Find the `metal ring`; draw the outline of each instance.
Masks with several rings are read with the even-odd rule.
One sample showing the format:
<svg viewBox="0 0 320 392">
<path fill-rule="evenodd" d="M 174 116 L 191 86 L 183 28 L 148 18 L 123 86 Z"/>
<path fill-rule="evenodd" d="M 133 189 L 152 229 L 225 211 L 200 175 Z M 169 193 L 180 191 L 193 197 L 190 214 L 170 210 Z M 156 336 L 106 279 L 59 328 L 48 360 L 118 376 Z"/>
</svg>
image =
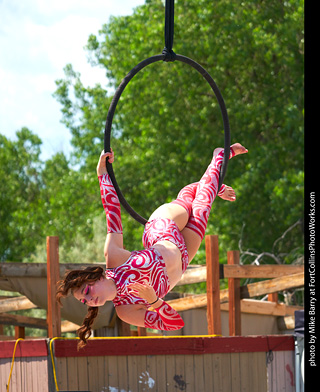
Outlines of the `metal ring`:
<svg viewBox="0 0 320 392">
<path fill-rule="evenodd" d="M 213 91 L 218 101 L 223 120 L 224 130 L 224 148 L 225 152 L 220 174 L 219 183 L 219 190 L 221 186 L 226 173 L 230 152 L 230 145 L 231 139 L 229 121 L 225 104 L 222 96 L 216 84 L 211 76 L 203 67 L 193 60 L 187 57 L 176 54 L 176 60 L 187 64 L 191 66 L 203 76 L 209 84 Z M 133 77 L 141 70 L 147 66 L 153 63 L 164 60 L 165 55 L 161 54 L 147 58 L 134 67 L 124 78 L 116 91 L 109 108 L 105 125 L 104 142 L 104 152 L 110 151 L 110 143 L 112 123 L 117 104 L 124 90 Z M 122 193 L 116 180 L 113 169 L 112 164 L 106 161 L 107 170 L 122 205 L 133 218 L 143 225 L 147 224 L 147 220 L 138 214 L 128 203 Z"/>
</svg>

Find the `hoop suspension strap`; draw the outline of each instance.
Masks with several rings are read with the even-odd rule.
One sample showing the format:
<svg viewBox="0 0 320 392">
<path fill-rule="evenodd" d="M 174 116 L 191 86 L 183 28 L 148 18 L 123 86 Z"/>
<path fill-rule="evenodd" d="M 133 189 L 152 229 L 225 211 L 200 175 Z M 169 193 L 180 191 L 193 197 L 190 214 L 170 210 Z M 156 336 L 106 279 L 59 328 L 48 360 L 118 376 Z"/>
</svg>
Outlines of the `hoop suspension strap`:
<svg viewBox="0 0 320 392">
<path fill-rule="evenodd" d="M 173 45 L 174 29 L 174 0 L 166 0 L 165 9 L 165 46 L 162 52 L 163 55 L 165 56 L 163 61 L 169 62 L 169 61 L 173 62 L 176 58 L 176 54 L 174 53 L 172 49 Z"/>
</svg>

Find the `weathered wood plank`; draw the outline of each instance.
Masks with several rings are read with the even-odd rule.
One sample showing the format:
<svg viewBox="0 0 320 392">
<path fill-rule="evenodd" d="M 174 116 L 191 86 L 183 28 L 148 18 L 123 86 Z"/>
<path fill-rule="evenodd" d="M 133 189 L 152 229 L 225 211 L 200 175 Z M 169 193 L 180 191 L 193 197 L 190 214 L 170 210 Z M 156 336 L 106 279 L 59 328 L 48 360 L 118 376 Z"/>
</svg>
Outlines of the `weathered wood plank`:
<svg viewBox="0 0 320 392">
<path fill-rule="evenodd" d="M 304 272 L 304 266 L 296 265 L 234 265 L 223 265 L 224 274 L 224 278 L 277 278 L 283 276 L 296 274 Z"/>
<path fill-rule="evenodd" d="M 109 356 L 105 358 L 105 359 L 108 376 L 108 385 L 113 388 L 118 388 L 119 386 L 119 365 L 117 359 Z"/>
<path fill-rule="evenodd" d="M 187 386 L 190 391 L 196 390 L 195 385 L 194 363 L 194 355 L 186 355 L 185 358 L 185 381 Z"/>
<path fill-rule="evenodd" d="M 241 313 L 258 314 L 264 315 L 283 316 L 294 316 L 294 312 L 297 310 L 303 309 L 303 307 L 295 306 L 288 306 L 282 303 L 277 303 L 268 301 L 264 301 L 251 299 L 243 299 L 240 301 L 241 309 Z M 221 303 L 220 309 L 225 311 L 229 310 L 228 303 Z"/>
<path fill-rule="evenodd" d="M 205 265 L 203 266 L 198 265 L 200 266 L 192 267 L 193 268 L 188 267 L 188 268 L 185 272 L 180 280 L 177 284 L 176 286 L 195 283 L 204 282 L 207 280 L 207 268 Z"/>
<path fill-rule="evenodd" d="M 175 356 L 173 355 L 166 355 L 166 376 L 167 388 L 167 392 L 174 392 L 176 391 L 175 374 Z"/>
<path fill-rule="evenodd" d="M 138 371 L 138 356 L 134 355 L 130 356 L 128 356 L 128 380 L 129 390 L 138 391 L 138 376 L 139 378 Z"/>
<path fill-rule="evenodd" d="M 251 298 L 253 297 L 281 291 L 293 288 L 296 288 L 304 286 L 304 273 L 300 273 L 292 275 L 288 275 L 264 281 L 249 284 L 245 286 L 241 287 L 241 298 Z"/>
<path fill-rule="evenodd" d="M 289 275 L 278 278 L 263 281 L 249 284 L 240 288 L 240 295 L 241 299 L 248 298 L 252 298 L 258 296 L 264 295 L 269 293 L 281 291 L 286 290 L 291 288 L 300 287 L 304 286 L 304 273 L 298 273 L 300 274 Z M 196 295 L 177 299 L 169 301 L 168 302 L 174 309 L 178 311 L 182 311 L 192 309 L 194 308 L 205 307 L 207 304 L 206 294 L 200 294 Z M 220 291 L 220 303 L 224 303 L 229 301 L 228 289 Z"/>
<path fill-rule="evenodd" d="M 167 391 L 166 372 L 166 357 L 163 355 L 159 356 L 155 356 L 156 364 L 156 369 L 157 369 L 155 381 L 156 389 L 157 392 L 165 392 Z"/>
<path fill-rule="evenodd" d="M 231 354 L 230 354 L 231 374 L 231 387 L 230 392 L 240 392 L 241 390 L 241 381 L 240 362 L 240 354 L 238 353 L 233 353 Z"/>
<path fill-rule="evenodd" d="M 88 390 L 88 373 L 87 358 L 85 357 L 77 357 L 78 375 L 78 386 L 79 390 Z"/>
<path fill-rule="evenodd" d="M 43 277 L 47 277 L 47 265 L 45 262 L 41 263 L 28 263 L 10 262 L 0 263 L 0 277 Z M 67 271 L 78 269 L 84 269 L 84 263 L 65 263 L 67 264 L 59 263 L 59 269 L 60 277 L 64 276 Z M 91 263 L 95 265 L 105 268 L 105 264 L 99 263 Z"/>
<path fill-rule="evenodd" d="M 13 297 L 4 299 L 0 299 L 0 313 L 9 312 L 28 309 L 37 308 L 37 306 L 30 301 L 26 296 L 20 296 L 18 297 Z"/>
<path fill-rule="evenodd" d="M 67 362 L 68 382 L 68 389 L 71 390 L 78 390 L 79 388 L 79 382 L 78 363 L 78 358 L 74 357 L 71 357 L 67 358 Z"/>
<path fill-rule="evenodd" d="M 119 356 L 117 357 L 118 375 L 118 388 L 120 392 L 122 390 L 125 391 L 129 390 L 128 383 L 128 360 L 126 356 Z M 108 357 L 112 360 L 114 360 L 114 358 L 110 357 Z M 112 384 L 107 383 L 106 382 L 106 386 Z"/>
<path fill-rule="evenodd" d="M 32 328 L 47 329 L 47 321 L 44 319 L 37 318 L 25 316 L 8 314 L 6 313 L 1 313 L 0 316 L 0 324 L 9 325 L 28 327 Z"/>
<path fill-rule="evenodd" d="M 55 358 L 56 372 L 58 387 L 59 390 L 68 390 L 68 378 L 67 363 L 67 359 L 69 358 L 65 358 L 61 357 L 62 358 Z"/>
<path fill-rule="evenodd" d="M 99 380 L 99 373 L 98 368 L 100 357 L 96 356 L 91 356 L 93 357 L 88 357 L 87 361 L 88 375 L 88 389 L 91 391 L 98 391 L 103 385 L 104 380 Z"/>
</svg>

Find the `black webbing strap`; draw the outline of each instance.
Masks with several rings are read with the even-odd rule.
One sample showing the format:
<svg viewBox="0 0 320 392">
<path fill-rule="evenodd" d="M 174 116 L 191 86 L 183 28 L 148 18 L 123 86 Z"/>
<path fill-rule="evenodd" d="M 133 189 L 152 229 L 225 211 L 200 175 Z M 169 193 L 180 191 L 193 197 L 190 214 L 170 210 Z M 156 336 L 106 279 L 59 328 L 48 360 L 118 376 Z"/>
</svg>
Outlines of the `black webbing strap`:
<svg viewBox="0 0 320 392">
<path fill-rule="evenodd" d="M 174 29 L 174 0 L 166 0 L 165 9 L 165 46 L 162 52 L 162 53 L 165 57 L 164 56 L 164 61 L 168 62 L 169 61 L 175 61 L 176 57 L 176 55 L 173 51 L 172 49 L 173 45 Z"/>
</svg>

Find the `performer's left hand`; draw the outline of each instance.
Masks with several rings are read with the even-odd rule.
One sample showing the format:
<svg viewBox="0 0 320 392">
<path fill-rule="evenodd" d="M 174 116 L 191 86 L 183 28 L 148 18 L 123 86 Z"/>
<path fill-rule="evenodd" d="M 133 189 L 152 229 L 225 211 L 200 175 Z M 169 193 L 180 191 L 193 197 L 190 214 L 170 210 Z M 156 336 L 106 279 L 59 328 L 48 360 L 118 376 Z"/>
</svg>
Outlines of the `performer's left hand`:
<svg viewBox="0 0 320 392">
<path fill-rule="evenodd" d="M 127 286 L 131 289 L 132 289 L 133 292 L 137 294 L 143 299 L 144 299 L 149 303 L 153 303 L 157 298 L 154 288 L 147 283 L 142 284 L 140 283 L 133 283 Z"/>
<path fill-rule="evenodd" d="M 112 149 L 110 147 L 111 152 L 104 153 L 104 151 L 103 150 L 101 154 L 97 165 L 97 175 L 100 176 L 107 173 L 106 164 L 106 158 L 109 158 L 109 163 L 111 163 L 111 165 L 114 161 L 114 153 Z"/>
</svg>

